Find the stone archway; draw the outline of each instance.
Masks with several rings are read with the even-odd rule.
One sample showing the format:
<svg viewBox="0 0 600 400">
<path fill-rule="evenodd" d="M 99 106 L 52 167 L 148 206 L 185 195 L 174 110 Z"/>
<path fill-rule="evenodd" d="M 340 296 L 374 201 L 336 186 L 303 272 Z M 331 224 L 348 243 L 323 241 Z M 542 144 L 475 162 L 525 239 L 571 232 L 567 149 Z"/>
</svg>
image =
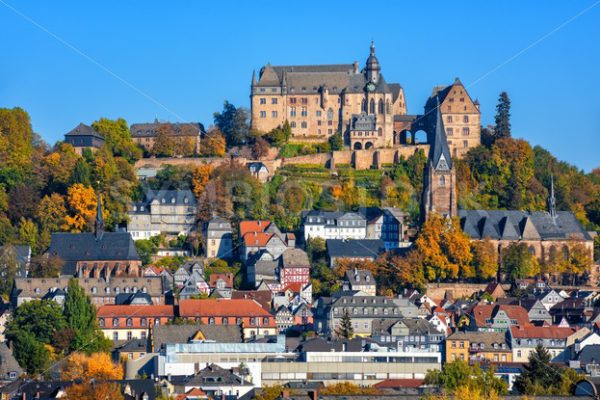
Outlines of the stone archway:
<svg viewBox="0 0 600 400">
<path fill-rule="evenodd" d="M 373 148 L 373 143 L 369 141 L 370 142 L 366 142 L 365 145 L 364 149 L 365 147 L 365 149 L 369 149 Z"/>
<path fill-rule="evenodd" d="M 361 142 L 355 142 L 353 146 L 353 149 L 356 150 L 360 150 L 362 149 L 362 145 Z"/>
</svg>

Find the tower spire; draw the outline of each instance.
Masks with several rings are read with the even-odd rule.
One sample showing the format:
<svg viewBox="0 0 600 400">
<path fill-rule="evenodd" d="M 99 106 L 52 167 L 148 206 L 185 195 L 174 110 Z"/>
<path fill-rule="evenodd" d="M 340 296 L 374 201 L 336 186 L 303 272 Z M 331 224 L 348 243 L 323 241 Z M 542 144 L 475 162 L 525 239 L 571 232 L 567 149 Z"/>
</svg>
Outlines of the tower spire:
<svg viewBox="0 0 600 400">
<path fill-rule="evenodd" d="M 98 191 L 97 200 L 97 211 L 95 223 L 95 232 L 96 240 L 99 241 L 101 240 L 104 233 L 104 229 L 105 225 L 104 224 L 102 208 L 101 197 L 100 191 Z"/>
<path fill-rule="evenodd" d="M 552 218 L 556 218 L 556 204 L 554 192 L 554 184 L 553 175 L 551 175 L 551 180 L 550 195 L 548 201 L 548 211 L 550 214 Z"/>
</svg>

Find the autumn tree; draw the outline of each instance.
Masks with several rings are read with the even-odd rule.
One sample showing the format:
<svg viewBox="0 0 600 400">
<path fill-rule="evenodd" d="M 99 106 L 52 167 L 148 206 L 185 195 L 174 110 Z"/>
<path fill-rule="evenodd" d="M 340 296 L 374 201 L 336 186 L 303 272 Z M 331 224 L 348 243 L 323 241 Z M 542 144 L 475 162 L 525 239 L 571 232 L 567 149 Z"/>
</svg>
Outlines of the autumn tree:
<svg viewBox="0 0 600 400">
<path fill-rule="evenodd" d="M 155 137 L 151 152 L 154 155 L 158 156 L 171 157 L 175 155 L 176 145 L 174 138 L 174 134 L 173 129 L 171 124 L 166 123 L 162 123 L 157 126 L 156 132 L 156 137 Z"/>
<path fill-rule="evenodd" d="M 101 352 L 88 355 L 79 352 L 75 352 L 68 357 L 61 371 L 61 379 L 69 381 L 76 380 L 81 380 L 88 381 L 92 379 L 97 381 L 110 380 L 118 380 L 123 379 L 123 368 L 120 364 L 114 363 L 108 353 Z"/>
<path fill-rule="evenodd" d="M 80 232 L 88 230 L 93 226 L 93 222 L 96 215 L 97 199 L 93 188 L 84 186 L 81 184 L 75 184 L 67 189 L 67 202 L 70 211 L 70 215 L 65 216 L 65 223 L 64 228 L 74 232 Z"/>
<path fill-rule="evenodd" d="M 71 183 L 72 174 L 80 158 L 71 145 L 63 142 L 60 142 L 55 146 L 54 151 L 45 156 L 42 160 L 41 165 L 43 172 L 47 177 L 47 188 L 48 192 L 59 192 L 64 193 L 66 189 Z"/>
<path fill-rule="evenodd" d="M 592 268 L 593 261 L 589 251 L 583 243 L 575 243 L 570 246 L 565 262 L 565 272 L 570 275 L 572 281 L 571 284 L 574 285 L 577 278 L 587 273 Z"/>
<path fill-rule="evenodd" d="M 27 112 L 20 108 L 7 109 L 5 108 L 0 108 L 0 182 L 5 183 L 9 188 L 19 183 L 25 181 L 27 176 L 31 170 L 32 165 L 33 145 L 33 133 L 30 118 Z"/>
<path fill-rule="evenodd" d="M 429 370 L 425 378 L 425 383 L 431 385 L 435 385 L 441 388 L 444 392 L 455 396 L 458 398 L 464 398 L 459 396 L 468 393 L 480 396 L 480 398 L 497 398 L 498 395 L 506 395 L 508 392 L 508 385 L 503 379 L 495 376 L 494 368 L 489 368 L 484 371 L 478 364 L 471 366 L 466 362 L 461 360 L 458 360 L 444 364 L 442 370 Z"/>
<path fill-rule="evenodd" d="M 225 137 L 221 131 L 217 128 L 213 128 L 208 132 L 202 140 L 200 146 L 200 155 L 207 157 L 224 157 L 226 153 L 226 142 Z"/>
<path fill-rule="evenodd" d="M 101 118 L 93 123 L 92 122 L 92 127 L 99 133 L 102 135 L 105 141 L 105 145 L 111 152 L 115 156 L 119 156 L 124 158 L 131 162 L 139 159 L 142 155 L 142 150 L 133 142 L 127 121 L 122 118 L 116 120 L 112 120 L 105 118 Z"/>
<path fill-rule="evenodd" d="M 473 255 L 473 264 L 476 276 L 483 281 L 486 281 L 495 277 L 498 271 L 498 258 L 497 253 L 493 245 L 489 239 L 485 239 L 482 241 L 473 241 L 471 244 L 471 251 Z"/>
<path fill-rule="evenodd" d="M 66 388 L 65 392 L 66 394 L 65 400 L 98 400 L 102 399 L 121 400 L 125 398 L 120 387 L 117 383 L 105 382 L 97 382 L 87 382 L 78 384 L 74 384 Z"/>
<path fill-rule="evenodd" d="M 213 172 L 214 168 L 212 164 L 201 164 L 194 168 L 192 172 L 192 186 L 195 197 L 199 199 L 210 179 L 211 173 Z"/>
<path fill-rule="evenodd" d="M 44 197 L 39 203 L 36 215 L 41 227 L 51 232 L 57 232 L 64 226 L 67 213 L 64 197 L 58 193 L 53 193 Z"/>
<path fill-rule="evenodd" d="M 423 264 L 423 258 L 422 254 L 415 250 L 411 250 L 404 256 L 392 256 L 383 264 L 382 268 L 383 278 L 384 286 L 395 287 L 413 288 L 421 290 L 425 288 L 427 282 L 424 275 Z"/>
<path fill-rule="evenodd" d="M 43 254 L 32 257 L 29 267 L 29 276 L 36 278 L 48 278 L 55 277 L 59 276 L 64 265 L 64 261 L 59 256 L 50 254 Z"/>
<path fill-rule="evenodd" d="M 256 140 L 252 147 L 252 153 L 255 159 L 259 160 L 260 159 L 268 155 L 270 147 L 268 142 L 267 142 L 264 138 L 260 137 L 256 139 Z"/>
</svg>

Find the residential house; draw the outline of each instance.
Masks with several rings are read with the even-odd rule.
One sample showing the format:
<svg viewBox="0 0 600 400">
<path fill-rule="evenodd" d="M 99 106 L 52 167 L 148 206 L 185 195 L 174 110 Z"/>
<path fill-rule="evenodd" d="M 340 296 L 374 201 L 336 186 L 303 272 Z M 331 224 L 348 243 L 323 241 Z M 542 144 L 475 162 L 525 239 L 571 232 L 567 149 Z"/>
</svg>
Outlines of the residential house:
<svg viewBox="0 0 600 400">
<path fill-rule="evenodd" d="M 194 389 L 200 389 L 211 398 L 237 399 L 248 395 L 254 389 L 254 385 L 240 376 L 234 373 L 232 369 L 225 369 L 216 364 L 210 364 L 195 374 L 185 379 L 184 385 L 184 393 Z"/>
<path fill-rule="evenodd" d="M 346 271 L 343 282 L 342 286 L 342 290 L 347 291 L 359 291 L 365 294 L 365 295 L 374 296 L 376 295 L 376 283 L 374 278 L 370 270 L 363 270 L 355 268 L 351 270 Z"/>
<path fill-rule="evenodd" d="M 103 146 L 105 142 L 104 137 L 93 128 L 85 124 L 81 123 L 64 135 L 65 139 L 64 141 L 72 146 L 77 154 L 82 155 L 84 150 L 88 149 L 94 151 Z"/>
<path fill-rule="evenodd" d="M 151 341 L 151 351 L 158 352 L 165 350 L 167 344 L 186 343 L 204 341 L 216 343 L 242 343 L 244 340 L 241 326 L 233 324 L 229 325 L 186 324 L 181 325 L 160 325 L 154 326 Z"/>
<path fill-rule="evenodd" d="M 581 298 L 569 298 L 571 299 L 566 299 L 554 305 L 550 310 L 554 323 L 557 324 L 564 320 L 570 325 L 578 325 L 586 322 L 586 300 Z"/>
<path fill-rule="evenodd" d="M 210 258 L 229 259 L 233 258 L 233 240 L 231 223 L 223 218 L 217 217 L 210 220 L 205 227 L 206 249 L 206 257 Z"/>
<path fill-rule="evenodd" d="M 10 348 L 4 343 L 0 343 L 0 384 L 11 382 L 17 380 L 25 371 L 21 368 L 19 364 L 14 357 L 12 352 Z"/>
<path fill-rule="evenodd" d="M 310 264 L 307 253 L 303 250 L 295 248 L 287 248 L 282 254 L 280 258 L 279 275 L 279 282 L 282 287 L 286 287 L 290 284 L 300 284 L 305 285 L 310 283 Z"/>
<path fill-rule="evenodd" d="M 409 233 L 409 214 L 397 208 L 386 207 L 382 209 L 383 213 L 383 220 L 380 239 L 384 241 L 386 250 L 400 248 L 407 248 L 412 244 Z"/>
<path fill-rule="evenodd" d="M 506 332 L 493 332 L 489 331 L 481 332 L 469 332 L 457 331 L 446 338 L 446 361 L 451 362 L 457 360 L 462 360 L 471 363 L 480 363 L 484 361 L 495 363 L 509 363 L 513 361 L 513 358 L 509 341 Z"/>
<path fill-rule="evenodd" d="M 294 317 L 290 308 L 285 305 L 281 305 L 275 312 L 275 318 L 278 330 L 280 333 L 284 333 L 294 325 Z"/>
<path fill-rule="evenodd" d="M 344 315 L 348 314 L 352 322 L 355 336 L 370 336 L 372 332 L 372 325 L 374 320 L 383 319 L 397 319 L 403 316 L 401 309 L 400 299 L 395 299 L 382 296 L 372 296 L 352 295 L 352 292 L 341 292 L 335 294 L 334 297 L 321 297 L 316 300 L 313 307 L 314 320 L 315 324 L 314 328 L 316 332 L 328 335 L 334 333 L 339 325 Z"/>
<path fill-rule="evenodd" d="M 239 299 L 207 299 L 205 300 L 181 300 L 179 306 L 179 313 L 180 317 L 195 321 L 202 324 L 215 325 L 237 325 L 242 326 L 245 338 L 277 334 L 277 327 L 274 316 L 263 309 L 259 303 L 253 300 Z"/>
<path fill-rule="evenodd" d="M 144 197 L 144 201 L 133 203 L 128 213 L 129 221 L 126 228 L 135 240 L 145 239 L 162 234 L 165 234 L 170 237 L 176 237 L 180 235 L 188 235 L 196 226 L 197 202 L 192 190 L 146 190 Z"/>
<path fill-rule="evenodd" d="M 172 322 L 175 317 L 175 309 L 173 305 L 153 305 L 143 306 L 127 305 L 123 306 L 119 305 L 106 305 L 98 308 L 97 315 L 98 326 L 103 333 L 105 337 L 114 341 L 138 339 L 145 340 L 150 337 L 152 329 L 155 325 L 163 325 Z"/>
<path fill-rule="evenodd" d="M 345 259 L 353 261 L 372 261 L 379 257 L 385 250 L 385 246 L 383 240 L 367 240 L 369 239 L 355 240 L 330 239 L 326 241 L 327 253 L 330 268 L 334 267 L 338 259 Z"/>
<path fill-rule="evenodd" d="M 267 182 L 269 175 L 269 171 L 267 167 L 264 163 L 260 162 L 251 162 L 246 165 L 251 175 L 255 177 L 258 180 L 263 183 Z"/>
<path fill-rule="evenodd" d="M 525 326 L 531 325 L 530 323 L 527 310 L 521 306 L 515 305 L 481 304 L 478 304 L 471 308 L 469 315 L 470 319 L 469 324 L 469 330 L 474 331 L 497 331 L 504 332 L 514 325 Z"/>
<path fill-rule="evenodd" d="M 527 298 L 521 301 L 521 305 L 527 310 L 530 323 L 553 325 L 552 324 L 553 319 L 550 313 L 545 307 L 539 299 L 533 298 Z"/>
<path fill-rule="evenodd" d="M 165 300 L 162 278 L 156 277 L 137 278 L 133 277 L 119 277 L 110 279 L 98 278 L 77 278 L 79 285 L 90 298 L 93 304 L 97 306 L 116 303 L 116 299 L 119 294 L 130 294 L 138 292 L 146 293 L 151 299 L 153 304 L 164 304 Z M 11 296 L 11 303 L 13 307 L 17 307 L 25 302 L 33 300 L 50 299 L 54 300 L 61 304 L 65 297 L 70 277 L 56 278 L 16 278 L 14 287 Z"/>
<path fill-rule="evenodd" d="M 538 344 L 542 345 L 548 350 L 551 355 L 553 362 L 568 362 L 570 354 L 567 343 L 569 339 L 577 330 L 573 328 L 552 326 L 539 327 L 538 326 L 511 326 L 508 332 L 512 350 L 513 358 L 513 362 L 528 362 L 529 355 L 534 351 Z"/>
<path fill-rule="evenodd" d="M 259 283 L 264 281 L 270 286 L 279 285 L 277 278 L 277 273 L 279 265 L 279 257 L 275 257 L 269 250 L 264 249 L 257 252 L 250 254 L 246 264 L 246 281 L 252 286 L 256 287 Z"/>
<path fill-rule="evenodd" d="M 548 311 L 555 305 L 563 301 L 565 299 L 557 293 L 554 289 L 550 289 L 539 294 L 538 297 L 540 301 Z"/>
<path fill-rule="evenodd" d="M 424 349 L 431 349 L 441 352 L 445 337 L 445 334 L 439 331 L 436 326 L 424 319 L 418 318 L 401 318 L 399 319 L 377 319 L 373 320 L 371 337 L 379 342 L 388 346 L 406 350 L 407 348 Z"/>
<path fill-rule="evenodd" d="M 367 222 L 364 216 L 353 212 L 332 212 L 312 210 L 302 212 L 302 217 L 305 242 L 312 238 L 320 238 L 325 240 L 332 239 L 365 239 L 367 235 Z"/>
<path fill-rule="evenodd" d="M 258 220 L 256 221 L 241 221 L 239 227 L 242 251 L 240 256 L 243 262 L 246 262 L 252 253 L 257 253 L 262 250 L 267 250 L 271 256 L 275 259 L 279 258 L 286 249 L 295 247 L 295 235 L 292 233 L 283 234 L 275 224 L 269 221 Z"/>
<path fill-rule="evenodd" d="M 122 344 L 117 346 L 113 351 L 113 357 L 123 363 L 130 360 L 134 361 L 139 359 L 143 357 L 149 353 L 148 344 L 148 339 L 131 339 Z"/>
</svg>

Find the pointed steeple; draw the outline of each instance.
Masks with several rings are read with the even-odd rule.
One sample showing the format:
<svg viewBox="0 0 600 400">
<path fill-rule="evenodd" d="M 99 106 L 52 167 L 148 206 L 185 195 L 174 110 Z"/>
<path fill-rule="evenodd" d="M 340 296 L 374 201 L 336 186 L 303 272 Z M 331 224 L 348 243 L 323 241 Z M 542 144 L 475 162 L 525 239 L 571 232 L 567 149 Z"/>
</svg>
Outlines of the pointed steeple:
<svg viewBox="0 0 600 400">
<path fill-rule="evenodd" d="M 253 70 L 252 77 L 251 85 L 253 88 L 256 84 L 257 83 L 256 79 L 256 75 L 255 70 Z"/>
<path fill-rule="evenodd" d="M 105 228 L 103 217 L 101 198 L 101 196 L 100 192 L 98 192 L 97 201 L 97 211 L 95 223 L 95 232 L 96 240 L 98 241 L 102 240 L 102 237 L 104 233 L 104 226 Z"/>
<path fill-rule="evenodd" d="M 431 159 L 434 167 L 437 170 L 447 170 L 452 169 L 452 165 L 451 154 L 449 149 L 441 112 L 439 96 L 436 96 L 436 118 L 434 134 L 431 153 L 432 155 Z"/>
<path fill-rule="evenodd" d="M 556 204 L 554 192 L 554 186 L 553 175 L 551 175 L 551 180 L 550 195 L 548 201 L 548 211 L 550 214 L 552 218 L 556 218 Z"/>
<path fill-rule="evenodd" d="M 375 46 L 373 40 L 370 47 L 370 54 L 366 62 L 366 69 L 365 67 L 367 81 L 370 82 L 377 83 L 379 79 L 381 67 L 377 58 L 375 54 Z"/>
</svg>

